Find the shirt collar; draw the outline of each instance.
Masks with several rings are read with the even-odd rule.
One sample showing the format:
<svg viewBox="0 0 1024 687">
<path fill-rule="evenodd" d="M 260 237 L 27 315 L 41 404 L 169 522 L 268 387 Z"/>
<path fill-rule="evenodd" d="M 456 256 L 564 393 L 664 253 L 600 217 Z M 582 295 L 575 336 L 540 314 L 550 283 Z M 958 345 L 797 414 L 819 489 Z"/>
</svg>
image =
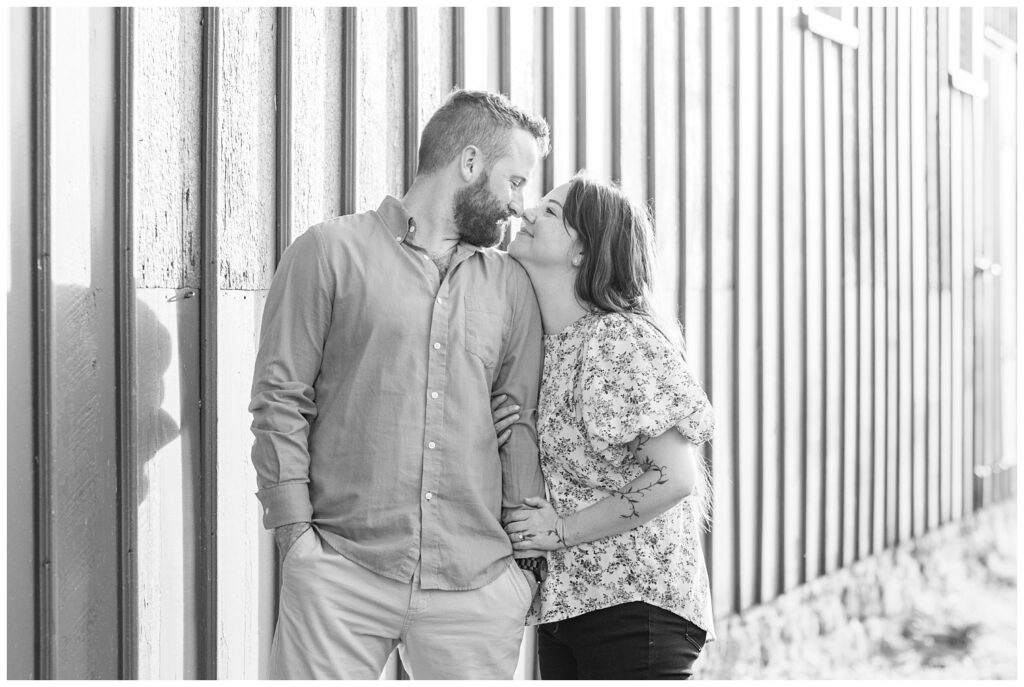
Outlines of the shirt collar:
<svg viewBox="0 0 1024 687">
<path fill-rule="evenodd" d="M 390 235 L 398 242 L 404 241 L 414 233 L 415 229 L 414 221 L 401 201 L 393 196 L 387 195 L 381 203 L 377 210 L 378 214 L 383 221 Z"/>
<path fill-rule="evenodd" d="M 377 213 L 383 221 L 389 233 L 394 239 L 396 243 L 410 241 L 419 245 L 415 240 L 416 225 L 415 220 L 408 212 L 402 201 L 391 195 L 387 195 L 378 208 Z M 458 245 L 462 249 L 472 252 L 479 252 L 484 248 L 460 240 Z"/>
</svg>

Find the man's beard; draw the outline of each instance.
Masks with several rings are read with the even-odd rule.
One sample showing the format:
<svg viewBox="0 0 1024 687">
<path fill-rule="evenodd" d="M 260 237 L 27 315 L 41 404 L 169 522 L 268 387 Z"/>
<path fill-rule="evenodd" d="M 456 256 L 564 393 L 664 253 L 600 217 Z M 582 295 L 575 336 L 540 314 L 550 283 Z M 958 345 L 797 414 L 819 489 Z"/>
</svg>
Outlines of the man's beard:
<svg viewBox="0 0 1024 687">
<path fill-rule="evenodd" d="M 507 220 L 513 213 L 490 192 L 488 183 L 489 175 L 485 172 L 476 184 L 459 189 L 455 194 L 453 201 L 453 217 L 461 239 L 475 246 L 486 247 L 497 245 L 501 240 L 508 225 Z"/>
</svg>

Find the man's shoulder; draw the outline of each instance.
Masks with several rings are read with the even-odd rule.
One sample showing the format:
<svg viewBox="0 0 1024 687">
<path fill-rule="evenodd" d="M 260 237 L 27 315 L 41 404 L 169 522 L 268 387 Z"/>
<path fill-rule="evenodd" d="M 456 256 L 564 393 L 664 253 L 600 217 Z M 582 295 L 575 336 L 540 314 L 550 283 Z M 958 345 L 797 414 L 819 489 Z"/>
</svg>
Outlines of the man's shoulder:
<svg viewBox="0 0 1024 687">
<path fill-rule="evenodd" d="M 336 216 L 322 221 L 312 226 L 309 230 L 318 232 L 323 238 L 342 241 L 360 237 L 372 233 L 380 223 L 380 219 L 375 211 L 365 211 L 365 212 Z"/>
<path fill-rule="evenodd" d="M 488 268 L 503 276 L 506 280 L 522 284 L 530 284 L 528 275 L 520 263 L 510 256 L 507 252 L 491 246 L 478 251 Z"/>
</svg>

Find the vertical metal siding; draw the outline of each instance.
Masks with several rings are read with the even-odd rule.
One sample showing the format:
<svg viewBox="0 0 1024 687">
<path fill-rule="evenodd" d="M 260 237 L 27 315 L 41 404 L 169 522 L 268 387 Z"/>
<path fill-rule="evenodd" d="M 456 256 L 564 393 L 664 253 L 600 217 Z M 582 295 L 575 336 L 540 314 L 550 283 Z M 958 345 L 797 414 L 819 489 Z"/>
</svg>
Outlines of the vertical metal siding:
<svg viewBox="0 0 1024 687">
<path fill-rule="evenodd" d="M 927 427 L 925 460 L 924 464 L 927 502 L 925 527 L 929 530 L 939 526 L 941 507 L 941 484 L 943 477 L 944 455 L 941 437 L 944 424 L 940 419 L 941 397 L 941 380 L 944 368 L 940 364 L 941 335 L 939 274 L 940 268 L 940 245 L 938 160 L 939 146 L 938 129 L 939 111 L 938 96 L 937 9 L 926 9 L 924 20 L 924 61 L 921 74 L 924 92 L 922 132 L 920 143 L 925 166 L 926 240 L 926 300 L 927 326 L 925 335 L 927 360 L 926 369 Z"/>
<path fill-rule="evenodd" d="M 6 501 L 7 617 L 18 623 L 19 631 L 6 633 L 7 675 L 9 679 L 39 677 L 38 624 L 39 596 L 37 484 L 37 415 L 35 353 L 36 213 L 34 189 L 36 185 L 34 114 L 36 110 L 34 56 L 34 8 L 10 9 L 10 22 L 0 23 L 0 39 L 8 47 L 10 59 L 0 63 L 0 71 L 9 90 L 11 109 L 8 129 L 0 133 L 3 150 L 9 153 L 8 179 L 10 184 L 10 231 L 5 234 L 7 255 L 10 261 L 8 277 L 6 348 L 7 408 L 5 430 L 7 497 Z M 9 170 L 23 170 L 19 175 Z"/>
<path fill-rule="evenodd" d="M 763 487 L 763 466 L 761 399 L 763 323 L 759 317 L 758 297 L 762 280 L 762 258 L 759 179 L 761 149 L 758 133 L 759 117 L 736 115 L 736 143 L 733 149 L 734 187 L 733 191 L 737 231 L 733 266 L 736 290 L 733 324 L 735 338 L 736 448 L 732 453 L 734 482 L 733 495 L 734 563 L 731 571 L 734 587 L 735 609 L 747 609 L 756 602 L 761 584 L 761 537 L 759 500 Z M 761 52 L 758 27 L 758 12 L 736 12 L 733 65 L 736 95 L 735 108 L 737 113 L 761 111 L 757 62 Z M 753 459 L 748 463 L 741 462 L 743 455 Z"/>
<path fill-rule="evenodd" d="M 860 520 L 860 479 L 862 475 L 859 450 L 860 430 L 858 423 L 859 399 L 859 335 L 858 326 L 860 311 L 859 235 L 857 228 L 860 221 L 857 197 L 859 163 L 858 150 L 856 52 L 850 46 L 839 46 L 841 76 L 839 114 L 842 143 L 840 153 L 842 224 L 842 239 L 839 243 L 837 261 L 841 265 L 842 281 L 840 289 L 842 335 L 840 355 L 842 373 L 841 408 L 839 487 L 840 502 L 839 517 L 839 545 L 836 554 L 836 566 L 841 569 L 856 560 Z M 850 19 L 855 24 L 855 16 Z"/>
<path fill-rule="evenodd" d="M 292 77 L 293 59 L 292 16 L 293 8 L 283 7 L 276 10 L 276 131 L 276 191 L 275 195 L 276 217 L 275 266 L 279 261 L 281 256 L 290 243 L 292 220 L 291 214 L 292 180 L 292 156 L 293 152 L 292 133 L 294 124 L 292 114 L 293 100 Z"/>
<path fill-rule="evenodd" d="M 33 234 L 32 259 L 35 267 L 33 295 L 34 405 L 36 428 L 34 449 L 36 466 L 35 484 L 36 502 L 36 619 L 38 638 L 36 671 L 40 679 L 56 678 L 56 665 L 53 551 L 51 423 L 50 362 L 51 340 L 50 317 L 50 170 L 49 159 L 50 137 L 50 8 L 39 8 L 33 11 L 33 125 L 32 136 L 35 154 L 33 161 Z"/>
<path fill-rule="evenodd" d="M 356 102 L 358 40 L 356 8 L 342 8 L 342 53 L 341 57 L 342 79 L 342 132 L 341 165 L 342 183 L 341 214 L 350 214 L 356 211 L 356 162 L 357 158 L 356 145 L 358 124 Z"/>
<path fill-rule="evenodd" d="M 884 549 L 888 543 L 889 475 L 889 445 L 888 328 L 889 324 L 887 288 L 888 280 L 888 251 L 886 179 L 887 164 L 885 128 L 884 53 L 885 48 L 883 9 L 873 7 L 870 11 L 870 74 L 872 147 L 871 158 L 873 219 L 872 223 L 874 316 L 873 320 L 874 398 L 873 492 L 874 507 L 872 517 L 873 526 L 870 552 L 875 553 Z"/>
<path fill-rule="evenodd" d="M 958 372 L 954 365 L 953 316 L 951 201 L 950 138 L 950 91 L 947 77 L 948 53 L 948 22 L 946 13 L 936 10 L 936 70 L 933 76 L 936 93 L 936 140 L 934 144 L 937 154 L 938 197 L 936 211 L 938 215 L 939 255 L 938 289 L 939 293 L 940 385 L 940 505 L 939 522 L 943 525 L 954 518 L 954 494 L 957 481 L 955 471 L 958 432 L 956 426 L 954 381 Z"/>
<path fill-rule="evenodd" d="M 759 551 L 761 586 L 755 589 L 755 602 L 776 597 L 784 588 L 785 552 L 784 509 L 779 505 L 785 502 L 783 411 L 784 407 L 783 363 L 784 359 L 782 311 L 782 207 L 780 190 L 782 181 L 781 92 L 781 53 L 780 32 L 782 21 L 779 13 L 763 10 L 759 12 L 761 64 L 758 76 L 760 105 L 758 191 L 760 203 L 759 266 L 760 275 L 758 311 L 761 339 L 760 421 L 762 430 L 758 519 L 760 524 Z"/>
<path fill-rule="evenodd" d="M 419 85 L 418 38 L 417 7 L 407 7 L 404 11 L 404 46 L 405 66 L 404 70 L 405 96 L 405 114 L 404 129 L 405 143 L 404 188 L 409 188 L 416 173 L 420 125 L 419 116 Z"/>
<path fill-rule="evenodd" d="M 871 43 L 870 9 L 861 8 L 857 10 L 857 24 L 862 40 L 855 57 L 855 91 L 857 156 L 855 166 L 857 177 L 855 188 L 858 220 L 855 227 L 857 245 L 858 287 L 857 348 L 857 458 L 857 518 L 855 558 L 859 560 L 870 554 L 874 524 L 875 502 L 875 444 L 874 375 L 876 362 L 874 355 L 874 302 L 875 282 L 874 257 L 874 215 L 871 203 L 873 176 L 870 70 Z"/>
<path fill-rule="evenodd" d="M 203 9 L 203 44 L 201 146 L 202 169 L 200 265 L 200 351 L 199 373 L 201 386 L 199 400 L 201 410 L 198 500 L 196 611 L 197 679 L 213 679 L 217 677 L 217 630 L 218 626 L 217 569 L 217 492 L 218 488 L 217 451 L 217 386 L 218 339 L 217 335 L 219 278 L 218 261 L 218 202 L 221 186 L 219 177 L 220 103 L 221 12 L 219 8 Z"/>
<path fill-rule="evenodd" d="M 800 31 L 794 27 L 792 15 L 781 14 L 781 57 L 780 80 L 781 116 L 781 187 L 779 192 L 781 197 L 781 324 L 783 340 L 782 378 L 788 391 L 783 398 L 783 436 L 784 448 L 781 503 L 782 516 L 780 546 L 784 560 L 781 590 L 787 591 L 805 582 L 805 543 L 807 536 L 805 524 L 806 481 L 804 429 L 807 411 L 806 376 L 803 367 L 806 300 L 803 287 L 805 250 L 803 230 L 804 220 L 803 189 L 803 72 L 802 65 L 803 39 Z"/>
<path fill-rule="evenodd" d="M 117 208 L 116 281 L 115 288 L 117 334 L 116 343 L 118 406 L 117 410 L 119 539 L 120 617 L 120 679 L 129 679 L 137 675 L 138 657 L 138 639 L 137 524 L 137 496 L 138 472 L 135 411 L 138 401 L 138 386 L 133 374 L 135 354 L 135 311 L 132 273 L 134 240 L 133 214 L 132 155 L 133 124 L 132 63 L 134 32 L 134 8 L 117 9 L 117 159 L 116 184 Z"/>
</svg>

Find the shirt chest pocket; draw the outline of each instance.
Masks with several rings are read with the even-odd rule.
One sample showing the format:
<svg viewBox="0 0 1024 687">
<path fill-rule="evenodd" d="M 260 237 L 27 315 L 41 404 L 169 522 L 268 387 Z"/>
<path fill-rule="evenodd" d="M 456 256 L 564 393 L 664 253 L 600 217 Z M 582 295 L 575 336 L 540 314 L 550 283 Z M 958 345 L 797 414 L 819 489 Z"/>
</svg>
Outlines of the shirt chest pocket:
<svg viewBox="0 0 1024 687">
<path fill-rule="evenodd" d="M 500 303 L 494 303 L 480 297 L 467 295 L 464 302 L 465 324 L 465 344 L 467 351 L 480 359 L 486 368 L 493 368 L 499 358 L 502 343 L 505 322 L 503 309 Z"/>
</svg>

